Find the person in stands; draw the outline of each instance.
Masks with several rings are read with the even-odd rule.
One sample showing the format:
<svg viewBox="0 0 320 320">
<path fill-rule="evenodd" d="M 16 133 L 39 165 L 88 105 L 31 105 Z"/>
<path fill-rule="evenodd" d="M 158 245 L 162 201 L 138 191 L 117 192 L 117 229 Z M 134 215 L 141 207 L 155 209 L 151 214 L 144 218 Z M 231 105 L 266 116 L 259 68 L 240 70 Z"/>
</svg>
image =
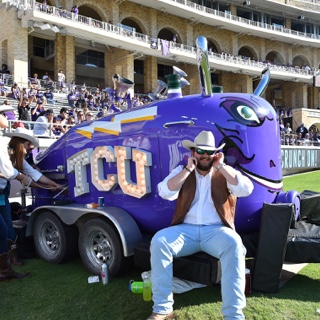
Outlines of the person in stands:
<svg viewBox="0 0 320 320">
<path fill-rule="evenodd" d="M 66 126 L 68 115 L 68 109 L 64 107 L 62 107 L 58 116 L 56 117 L 54 117 L 53 123 L 55 123 L 55 125 L 53 127 L 53 132 L 55 136 L 60 136 L 67 132 L 67 128 Z"/>
<path fill-rule="evenodd" d="M 20 93 L 20 103 L 19 101 L 20 105 L 22 101 L 26 99 L 28 99 L 28 93 L 26 87 L 23 87 L 21 92 Z"/>
<path fill-rule="evenodd" d="M 308 129 L 305 127 L 303 121 L 297 129 L 296 130 L 297 135 L 299 133 L 301 133 L 303 140 L 308 132 Z"/>
<path fill-rule="evenodd" d="M 87 112 L 84 117 L 85 117 L 85 120 L 83 121 L 90 121 L 94 119 L 94 117 L 92 113 L 91 112 Z"/>
<path fill-rule="evenodd" d="M 286 124 L 283 130 L 285 133 L 286 134 L 291 134 L 292 132 L 292 130 L 290 126 L 290 123 L 286 123 Z"/>
<path fill-rule="evenodd" d="M 29 99 L 24 99 L 18 107 L 18 112 L 19 116 L 18 119 L 24 121 L 31 121 L 30 110 L 30 106 L 27 104 L 28 100 Z M 27 129 L 30 128 L 30 124 L 29 123 L 25 123 L 25 126 Z"/>
<path fill-rule="evenodd" d="M 61 89 L 64 85 L 64 83 L 66 78 L 62 70 L 61 69 L 58 73 L 58 80 L 57 78 L 58 82 L 58 85 Z"/>
<path fill-rule="evenodd" d="M 17 100 L 21 99 L 20 98 L 20 88 L 19 88 L 17 83 L 13 83 L 15 84 L 11 87 L 11 98 Z"/>
<path fill-rule="evenodd" d="M 180 165 L 171 172 L 163 181 L 158 184 L 159 196 L 169 201 L 177 200 L 172 222 L 170 226 L 159 231 L 153 236 L 150 249 L 151 253 L 151 277 L 153 297 L 153 312 L 147 320 L 160 320 L 173 318 L 172 269 L 173 258 L 190 255 L 202 251 L 219 259 L 221 264 L 222 276 L 221 280 L 222 308 L 224 319 L 244 319 L 243 310 L 246 304 L 245 293 L 245 260 L 246 250 L 239 235 L 235 230 L 234 220 L 237 197 L 244 197 L 250 195 L 253 190 L 253 185 L 250 179 L 224 162 L 224 155 L 221 151 L 225 144 L 216 148 L 214 135 L 209 131 L 201 131 L 193 141 L 187 140 L 182 141 L 183 147 L 190 150 L 191 154 L 185 166 Z"/>
<path fill-rule="evenodd" d="M 47 102 L 54 105 L 55 103 L 54 99 L 54 95 L 52 91 L 51 92 L 50 88 L 46 88 L 46 91 L 44 93 L 44 97 L 45 97 Z"/>
<path fill-rule="evenodd" d="M 53 132 L 52 127 L 53 120 L 54 118 L 54 114 L 52 109 L 49 109 L 45 111 L 44 115 L 38 117 L 35 124 L 34 125 L 34 134 L 36 135 L 47 136 L 47 137 L 51 136 L 51 132 Z"/>
<path fill-rule="evenodd" d="M 295 143 L 295 145 L 301 146 L 304 145 L 304 138 L 302 138 L 302 134 L 300 131 L 298 134 L 297 132 L 297 137 Z"/>
<path fill-rule="evenodd" d="M 84 120 L 84 115 L 83 110 L 79 110 L 77 113 L 76 123 L 79 124 L 83 122 Z"/>
<path fill-rule="evenodd" d="M 38 117 L 42 115 L 44 113 L 45 109 L 41 100 L 39 100 L 38 102 L 37 100 L 36 106 L 32 108 L 31 109 L 31 115 L 32 121 L 37 121 Z"/>
<path fill-rule="evenodd" d="M 7 90 L 4 86 L 4 82 L 0 79 L 0 96 L 6 97 L 7 95 Z"/>
<path fill-rule="evenodd" d="M 6 114 L 7 119 L 10 121 L 15 121 L 16 119 L 15 112 L 13 111 L 7 111 Z M 10 101 L 6 99 L 5 101 L 4 99 L 4 105 L 9 106 L 10 106 Z"/>
<path fill-rule="evenodd" d="M 68 118 L 66 129 L 67 131 L 71 129 L 76 123 L 75 121 L 75 117 L 72 115 L 71 114 Z"/>
</svg>

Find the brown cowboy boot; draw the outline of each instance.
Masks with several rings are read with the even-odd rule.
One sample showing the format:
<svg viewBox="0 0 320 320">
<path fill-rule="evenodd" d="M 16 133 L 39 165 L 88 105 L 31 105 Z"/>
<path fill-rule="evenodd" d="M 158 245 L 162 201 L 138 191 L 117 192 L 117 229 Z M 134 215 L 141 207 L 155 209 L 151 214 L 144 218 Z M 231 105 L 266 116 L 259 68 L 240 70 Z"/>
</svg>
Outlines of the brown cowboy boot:
<svg viewBox="0 0 320 320">
<path fill-rule="evenodd" d="M 13 240 L 8 239 L 7 241 L 8 247 L 8 251 L 10 259 L 12 264 L 16 266 L 22 266 L 24 264 L 22 260 L 18 257 L 17 252 L 17 247 L 16 242 L 11 241 Z"/>
<path fill-rule="evenodd" d="M 4 260 L 8 259 L 4 257 L 8 255 L 6 254 L 1 254 L 0 257 L 0 282 L 2 282 L 7 281 L 13 279 L 7 275 L 2 273 L 2 269 L 5 269 L 6 267 L 6 261 Z"/>
<path fill-rule="evenodd" d="M 27 277 L 31 274 L 29 273 L 19 273 L 14 271 L 11 266 L 11 262 L 8 254 L 7 253 L 3 253 L 5 254 L 0 255 L 0 277 L 1 281 L 6 281 L 10 279 L 18 279 Z"/>
</svg>

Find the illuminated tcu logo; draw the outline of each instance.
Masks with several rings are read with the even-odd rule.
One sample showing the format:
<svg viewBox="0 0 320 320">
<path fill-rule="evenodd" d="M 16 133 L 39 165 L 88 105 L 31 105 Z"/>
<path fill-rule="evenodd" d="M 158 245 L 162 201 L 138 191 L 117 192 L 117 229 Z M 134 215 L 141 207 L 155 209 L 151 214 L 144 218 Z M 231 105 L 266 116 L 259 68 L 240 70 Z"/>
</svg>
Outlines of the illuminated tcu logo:
<svg viewBox="0 0 320 320">
<path fill-rule="evenodd" d="M 116 146 L 114 148 L 110 146 L 101 146 L 94 149 L 90 148 L 82 150 L 67 159 L 67 167 L 68 173 L 75 171 L 75 181 L 74 196 L 76 197 L 89 192 L 89 185 L 87 177 L 87 169 L 86 167 L 89 163 L 91 167 L 91 183 L 100 191 L 108 191 L 112 190 L 119 184 L 124 193 L 133 197 L 140 198 L 151 192 L 150 167 L 152 164 L 152 154 L 146 151 L 130 147 Z M 117 162 L 117 174 L 109 174 L 105 177 L 103 158 L 108 163 L 113 162 Z M 130 164 L 131 158 L 136 164 L 136 183 L 132 181 L 131 177 Z"/>
</svg>

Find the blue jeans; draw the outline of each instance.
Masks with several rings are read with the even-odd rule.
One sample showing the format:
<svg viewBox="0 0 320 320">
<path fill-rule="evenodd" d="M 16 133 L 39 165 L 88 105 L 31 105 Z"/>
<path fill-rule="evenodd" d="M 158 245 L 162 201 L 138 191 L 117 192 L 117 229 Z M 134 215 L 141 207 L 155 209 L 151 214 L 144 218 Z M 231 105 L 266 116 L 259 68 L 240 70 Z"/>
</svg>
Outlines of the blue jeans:
<svg viewBox="0 0 320 320">
<path fill-rule="evenodd" d="M 6 187 L 3 191 L 3 193 L 5 197 L 5 205 L 0 206 L 0 255 L 8 252 L 7 240 L 9 239 L 15 242 L 16 238 L 16 234 L 12 224 L 11 207 L 8 198 L 9 198 L 10 190 L 10 184 L 9 181 Z"/>
<path fill-rule="evenodd" d="M 151 275 L 154 307 L 153 305 L 153 312 L 161 314 L 167 314 L 173 311 L 172 276 L 173 278 L 172 264 L 173 258 L 190 255 L 200 251 L 206 252 L 210 255 L 220 259 L 222 274 L 221 282 L 222 304 L 222 312 L 225 319 L 245 319 L 242 310 L 246 305 L 246 301 L 244 292 L 245 288 L 245 258 L 246 250 L 239 235 L 233 230 L 223 225 L 201 225 L 181 224 L 163 229 L 157 232 L 154 236 L 151 242 Z"/>
</svg>

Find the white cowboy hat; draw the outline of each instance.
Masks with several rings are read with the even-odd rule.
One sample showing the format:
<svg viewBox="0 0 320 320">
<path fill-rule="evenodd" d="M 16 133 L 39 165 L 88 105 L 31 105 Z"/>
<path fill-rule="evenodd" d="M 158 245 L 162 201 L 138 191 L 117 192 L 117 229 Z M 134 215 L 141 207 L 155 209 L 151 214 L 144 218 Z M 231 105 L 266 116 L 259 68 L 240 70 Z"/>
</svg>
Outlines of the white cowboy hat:
<svg viewBox="0 0 320 320">
<path fill-rule="evenodd" d="M 4 104 L 0 106 L 0 113 L 4 113 L 8 111 L 14 111 L 14 107 L 13 107 L 9 105 Z"/>
<path fill-rule="evenodd" d="M 25 128 L 19 127 L 13 132 L 7 132 L 3 134 L 4 136 L 13 137 L 17 137 L 22 138 L 31 142 L 34 147 L 38 147 L 39 146 L 39 142 L 38 139 L 35 138 L 33 133 L 32 131 Z"/>
<path fill-rule="evenodd" d="M 183 140 L 182 143 L 183 147 L 187 149 L 191 150 L 191 148 L 200 148 L 206 150 L 211 150 L 216 151 L 221 149 L 226 145 L 224 144 L 222 145 L 217 148 L 215 146 L 215 139 L 213 134 L 209 131 L 202 131 L 195 137 L 194 142 L 193 142 L 189 140 Z"/>
</svg>

